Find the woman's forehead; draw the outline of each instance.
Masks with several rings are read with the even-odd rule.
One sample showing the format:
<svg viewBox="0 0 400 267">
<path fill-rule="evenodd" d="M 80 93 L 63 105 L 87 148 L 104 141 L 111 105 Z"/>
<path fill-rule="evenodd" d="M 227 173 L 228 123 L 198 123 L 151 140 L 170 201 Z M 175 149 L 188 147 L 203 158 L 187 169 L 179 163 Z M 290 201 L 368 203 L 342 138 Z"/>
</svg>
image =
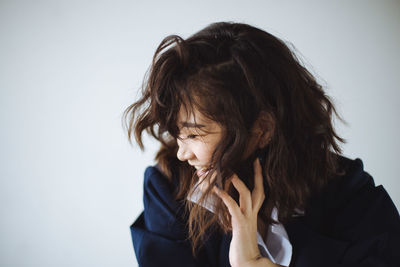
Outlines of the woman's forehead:
<svg viewBox="0 0 400 267">
<path fill-rule="evenodd" d="M 194 128 L 212 130 L 210 129 L 214 129 L 219 126 L 216 122 L 207 118 L 195 108 L 194 107 L 190 110 L 182 105 L 179 111 L 177 121 L 177 125 L 179 129 L 186 128 Z"/>
<path fill-rule="evenodd" d="M 186 107 L 182 105 L 179 111 L 177 121 L 178 119 L 178 126 L 181 127 L 190 124 L 196 124 L 203 125 L 207 123 L 204 116 L 195 108 L 189 109 Z"/>
</svg>

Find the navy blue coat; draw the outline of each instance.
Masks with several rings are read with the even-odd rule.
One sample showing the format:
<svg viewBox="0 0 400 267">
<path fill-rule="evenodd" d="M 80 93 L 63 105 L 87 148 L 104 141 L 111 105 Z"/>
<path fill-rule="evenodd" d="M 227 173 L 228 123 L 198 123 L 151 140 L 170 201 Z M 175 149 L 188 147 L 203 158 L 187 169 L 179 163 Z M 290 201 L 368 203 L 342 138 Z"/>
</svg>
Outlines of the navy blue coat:
<svg viewBox="0 0 400 267">
<path fill-rule="evenodd" d="M 304 216 L 296 217 L 291 221 L 284 225 L 293 247 L 293 253 L 290 266 L 297 267 L 354 267 L 358 266 L 383 267 L 400 267 L 400 218 L 397 210 L 383 186 L 375 187 L 373 179 L 368 173 L 363 170 L 363 162 L 359 159 L 351 160 L 341 156 L 340 161 L 347 174 L 329 183 L 325 190 L 318 195 L 314 195 L 306 208 Z M 187 239 L 187 230 L 185 226 L 185 216 L 182 203 L 175 200 L 172 194 L 174 187 L 156 167 L 148 167 L 145 172 L 144 187 L 144 210 L 130 228 L 135 252 L 139 265 L 144 267 L 167 266 L 212 266 L 219 267 L 230 266 L 228 256 L 231 235 L 227 234 L 212 233 L 196 259 L 192 255 L 190 243 Z"/>
</svg>

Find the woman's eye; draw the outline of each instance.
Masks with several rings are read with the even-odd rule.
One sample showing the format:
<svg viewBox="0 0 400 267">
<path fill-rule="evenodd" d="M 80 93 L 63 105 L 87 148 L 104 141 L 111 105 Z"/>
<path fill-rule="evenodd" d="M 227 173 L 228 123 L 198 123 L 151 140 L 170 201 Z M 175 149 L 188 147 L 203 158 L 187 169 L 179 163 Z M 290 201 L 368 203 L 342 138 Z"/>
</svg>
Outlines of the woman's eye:
<svg viewBox="0 0 400 267">
<path fill-rule="evenodd" d="M 196 139 L 194 138 L 198 137 L 198 135 L 190 134 L 192 135 L 188 135 L 187 138 L 190 139 Z"/>
<path fill-rule="evenodd" d="M 195 134 L 186 134 L 188 135 L 183 135 L 182 137 L 182 135 L 177 137 L 177 139 L 182 140 L 180 141 L 191 139 L 191 140 L 195 139 L 196 140 L 205 135 Z"/>
</svg>

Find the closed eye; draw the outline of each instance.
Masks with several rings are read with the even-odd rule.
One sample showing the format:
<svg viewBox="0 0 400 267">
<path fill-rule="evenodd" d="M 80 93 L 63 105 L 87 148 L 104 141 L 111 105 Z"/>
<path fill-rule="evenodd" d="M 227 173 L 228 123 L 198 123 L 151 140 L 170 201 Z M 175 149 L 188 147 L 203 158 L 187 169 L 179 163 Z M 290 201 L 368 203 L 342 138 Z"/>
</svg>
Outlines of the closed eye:
<svg viewBox="0 0 400 267">
<path fill-rule="evenodd" d="M 189 136 L 188 134 L 187 139 L 194 139 L 200 135 L 196 135 L 192 134 L 190 135 Z"/>
<path fill-rule="evenodd" d="M 183 141 L 189 139 L 197 139 L 195 138 L 199 137 L 199 135 L 189 134 L 191 135 L 188 135 L 184 137 L 178 136 L 177 139 Z"/>
</svg>

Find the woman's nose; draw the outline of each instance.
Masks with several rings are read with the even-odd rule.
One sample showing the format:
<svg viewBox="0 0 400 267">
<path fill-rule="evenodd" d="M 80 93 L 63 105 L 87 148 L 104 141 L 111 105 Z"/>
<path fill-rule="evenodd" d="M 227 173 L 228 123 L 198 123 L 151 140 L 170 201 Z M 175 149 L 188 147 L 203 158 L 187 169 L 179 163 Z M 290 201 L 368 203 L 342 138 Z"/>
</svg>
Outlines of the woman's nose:
<svg viewBox="0 0 400 267">
<path fill-rule="evenodd" d="M 185 161 L 190 160 L 193 155 L 189 148 L 188 147 L 184 142 L 180 141 L 178 141 L 178 145 L 177 158 L 181 161 Z"/>
</svg>

